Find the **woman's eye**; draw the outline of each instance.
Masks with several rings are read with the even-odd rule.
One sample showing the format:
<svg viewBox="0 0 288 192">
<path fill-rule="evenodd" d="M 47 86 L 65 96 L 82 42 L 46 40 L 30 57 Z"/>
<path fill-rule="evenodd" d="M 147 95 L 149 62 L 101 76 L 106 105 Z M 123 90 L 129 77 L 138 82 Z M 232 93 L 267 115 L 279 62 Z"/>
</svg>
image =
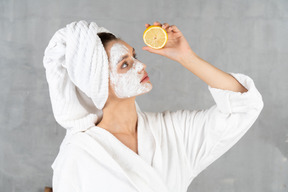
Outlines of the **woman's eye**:
<svg viewBox="0 0 288 192">
<path fill-rule="evenodd" d="M 123 68 L 124 64 L 125 65 L 129 66 L 128 65 L 126 62 L 122 64 L 121 68 Z M 126 67 L 125 66 L 125 68 L 126 68 Z"/>
</svg>

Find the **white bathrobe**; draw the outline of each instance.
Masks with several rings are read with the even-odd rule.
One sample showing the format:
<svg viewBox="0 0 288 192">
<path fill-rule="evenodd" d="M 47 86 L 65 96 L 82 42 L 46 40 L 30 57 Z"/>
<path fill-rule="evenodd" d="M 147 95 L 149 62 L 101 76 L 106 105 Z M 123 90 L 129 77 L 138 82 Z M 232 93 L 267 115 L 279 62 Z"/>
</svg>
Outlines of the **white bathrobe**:
<svg viewBox="0 0 288 192">
<path fill-rule="evenodd" d="M 209 90 L 216 104 L 205 110 L 184 110 L 157 112 L 137 112 L 138 116 L 137 132 L 138 142 L 138 155 L 122 143 L 113 135 L 105 129 L 95 126 L 84 132 L 79 132 L 75 134 L 67 134 L 62 143 L 59 153 L 52 166 L 53 170 L 53 192 L 137 192 L 186 192 L 190 184 L 197 175 L 231 148 L 248 130 L 256 120 L 264 106 L 261 94 L 257 90 L 252 79 L 244 74 L 235 73 L 231 73 L 249 92 L 242 93 L 208 87 Z"/>
</svg>

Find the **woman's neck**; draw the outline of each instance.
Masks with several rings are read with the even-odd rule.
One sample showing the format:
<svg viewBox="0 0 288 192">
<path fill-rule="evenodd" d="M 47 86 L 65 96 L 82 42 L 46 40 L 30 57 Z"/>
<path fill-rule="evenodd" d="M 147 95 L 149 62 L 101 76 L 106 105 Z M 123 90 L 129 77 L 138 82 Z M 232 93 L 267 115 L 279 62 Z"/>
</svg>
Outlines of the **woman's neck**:
<svg viewBox="0 0 288 192">
<path fill-rule="evenodd" d="M 135 98 L 131 99 L 122 101 L 121 102 L 117 101 L 113 102 L 107 102 L 104 108 L 103 109 L 103 115 L 102 120 L 95 126 L 98 126 L 105 129 L 110 132 L 114 134 L 121 134 L 134 135 L 137 133 L 138 115 L 136 110 L 135 99 Z"/>
</svg>

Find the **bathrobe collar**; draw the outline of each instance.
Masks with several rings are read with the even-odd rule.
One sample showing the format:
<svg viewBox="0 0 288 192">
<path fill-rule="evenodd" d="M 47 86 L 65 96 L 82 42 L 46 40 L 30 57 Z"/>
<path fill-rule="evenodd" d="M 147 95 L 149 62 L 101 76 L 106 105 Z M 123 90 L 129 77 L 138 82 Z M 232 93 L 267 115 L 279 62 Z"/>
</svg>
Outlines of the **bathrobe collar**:
<svg viewBox="0 0 288 192">
<path fill-rule="evenodd" d="M 156 169 L 153 165 L 154 158 L 159 158 L 162 156 L 156 154 L 160 153 L 159 147 L 152 145 L 156 145 L 155 140 L 148 127 L 145 127 L 143 121 L 142 112 L 137 112 L 138 116 L 137 128 L 138 150 L 138 155 L 136 153 L 121 142 L 112 134 L 108 131 L 100 127 L 96 126 L 84 132 L 80 132 L 71 136 L 65 143 L 66 144 L 72 143 L 79 146 L 85 150 L 98 161 L 104 163 L 108 166 L 125 175 L 128 179 L 139 191 L 152 192 L 160 191 L 163 192 L 169 191 L 165 182 L 159 171 L 160 167 Z M 106 140 L 106 142 L 101 142 L 101 140 Z M 146 142 L 152 140 L 155 142 Z M 112 143 L 112 146 L 107 146 Z M 157 162 L 161 161 L 160 158 Z"/>
</svg>

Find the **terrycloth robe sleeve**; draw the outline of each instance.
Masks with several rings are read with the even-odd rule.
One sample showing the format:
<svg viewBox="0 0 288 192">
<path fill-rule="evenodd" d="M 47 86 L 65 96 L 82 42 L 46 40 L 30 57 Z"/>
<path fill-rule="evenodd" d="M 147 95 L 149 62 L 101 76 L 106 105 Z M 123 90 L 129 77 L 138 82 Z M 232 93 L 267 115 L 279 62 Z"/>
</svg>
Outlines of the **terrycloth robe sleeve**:
<svg viewBox="0 0 288 192">
<path fill-rule="evenodd" d="M 244 135 L 256 120 L 260 113 L 264 105 L 261 94 L 258 91 L 254 84 L 253 80 L 249 77 L 243 74 L 237 73 L 229 73 L 249 91 L 243 93 L 213 88 L 208 85 L 208 88 L 216 104 L 205 110 L 178 110 L 171 113 L 174 123 L 183 131 L 183 144 L 186 152 L 189 168 L 188 186 L 196 176 L 227 151 Z"/>
</svg>

